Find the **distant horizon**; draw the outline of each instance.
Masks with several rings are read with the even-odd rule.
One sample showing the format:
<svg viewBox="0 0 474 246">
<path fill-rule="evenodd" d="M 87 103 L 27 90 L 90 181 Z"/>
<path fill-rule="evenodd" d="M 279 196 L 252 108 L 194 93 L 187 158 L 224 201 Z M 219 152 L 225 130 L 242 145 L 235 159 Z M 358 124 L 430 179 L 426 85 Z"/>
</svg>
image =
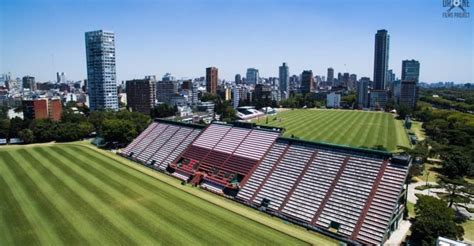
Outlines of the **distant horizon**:
<svg viewBox="0 0 474 246">
<path fill-rule="evenodd" d="M 96 30 L 110 30 L 116 34 L 117 82 L 142 78 L 147 75 L 155 75 L 160 79 L 167 71 L 177 78 L 196 78 L 205 76 L 205 68 L 213 66 L 219 68 L 219 80 L 234 81 L 235 73 L 245 77 L 247 68 L 258 68 L 261 77 L 278 77 L 278 68 L 284 61 L 288 64 L 291 75 L 299 75 L 304 70 L 312 70 L 315 75 L 327 76 L 327 67 L 333 67 L 335 74 L 348 72 L 373 79 L 374 36 L 378 29 L 386 29 L 390 36 L 389 69 L 393 69 L 397 78 L 401 77 L 400 73 L 402 60 L 420 60 L 420 81 L 428 83 L 451 82 L 458 84 L 473 83 L 472 18 L 450 19 L 441 17 L 444 10 L 441 2 L 428 0 L 416 2 L 387 0 L 378 2 L 341 0 L 336 2 L 326 0 L 314 2 L 305 0 L 287 1 L 239 0 L 223 2 L 215 0 L 182 1 L 122 1 L 118 4 L 111 0 L 79 3 L 74 2 L 25 0 L 6 0 L 2 5 L 0 31 L 0 73 L 11 73 L 13 77 L 34 76 L 38 82 L 55 81 L 56 72 L 64 72 L 69 80 L 82 80 L 87 77 L 86 70 L 84 32 Z"/>
</svg>

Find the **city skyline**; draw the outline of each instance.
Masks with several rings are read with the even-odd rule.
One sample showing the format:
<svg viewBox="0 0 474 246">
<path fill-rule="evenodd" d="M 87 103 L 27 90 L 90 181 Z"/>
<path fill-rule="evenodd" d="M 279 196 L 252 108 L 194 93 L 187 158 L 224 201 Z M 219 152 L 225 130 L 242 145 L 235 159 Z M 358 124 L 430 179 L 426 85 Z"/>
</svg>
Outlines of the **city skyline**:
<svg viewBox="0 0 474 246">
<path fill-rule="evenodd" d="M 262 77 L 278 77 L 278 67 L 285 61 L 290 68 L 290 74 L 301 74 L 303 70 L 312 70 L 315 75 L 325 76 L 329 67 L 334 68 L 335 74 L 348 72 L 373 79 L 373 34 L 380 29 L 387 29 L 391 37 L 389 67 L 401 78 L 402 60 L 416 60 L 423 64 L 423 70 L 420 76 L 420 82 L 454 81 L 460 83 L 472 82 L 472 19 L 443 19 L 441 15 L 444 10 L 441 3 L 429 1 L 410 3 L 411 9 L 401 8 L 404 4 L 398 2 L 370 3 L 364 0 L 355 4 L 342 0 L 343 6 L 326 1 L 317 2 L 299 1 L 292 3 L 275 1 L 271 4 L 258 0 L 250 9 L 249 1 L 236 1 L 225 3 L 214 1 L 181 2 L 159 1 L 148 4 L 146 9 L 137 3 L 123 1 L 120 7 L 103 2 L 96 4 L 89 2 L 83 4 L 54 2 L 6 1 L 2 8 L 1 49 L 0 73 L 10 72 L 15 76 L 32 75 L 39 81 L 55 80 L 56 72 L 65 72 L 68 78 L 78 80 L 86 78 L 84 32 L 100 29 L 114 31 L 116 36 L 117 58 L 117 82 L 138 78 L 152 73 L 160 77 L 168 71 L 178 78 L 184 77 L 191 78 L 205 76 L 205 68 L 213 66 L 219 68 L 219 79 L 233 80 L 235 74 L 245 74 L 248 68 L 257 68 Z M 94 15 L 106 8 L 115 14 Z M 173 14 L 180 13 L 180 19 L 168 19 Z M 384 8 L 390 8 L 391 13 L 378 13 Z M 303 31 L 308 32 L 307 38 L 301 39 Z M 336 10 L 339 14 L 345 18 L 333 17 Z M 366 16 L 362 19 L 355 17 L 366 12 Z M 78 11 L 92 6 L 91 11 Z M 157 13 L 148 18 L 146 13 Z M 396 15 L 398 20 L 389 20 Z"/>
</svg>

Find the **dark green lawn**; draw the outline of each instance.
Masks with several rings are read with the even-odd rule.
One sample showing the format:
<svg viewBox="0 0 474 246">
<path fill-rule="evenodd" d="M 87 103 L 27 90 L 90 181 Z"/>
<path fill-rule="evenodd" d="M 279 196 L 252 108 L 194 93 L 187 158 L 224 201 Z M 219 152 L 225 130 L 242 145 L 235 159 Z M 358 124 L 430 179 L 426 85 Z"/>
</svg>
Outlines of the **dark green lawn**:
<svg viewBox="0 0 474 246">
<path fill-rule="evenodd" d="M 288 137 L 293 136 L 304 140 L 317 141 L 350 146 L 357 147 L 379 149 L 390 151 L 397 151 L 397 145 L 408 147 L 410 146 L 407 135 L 401 121 L 395 119 L 392 114 L 379 112 L 372 112 L 349 110 L 321 110 L 297 109 L 280 112 L 275 116 L 269 116 L 267 125 L 286 128 L 284 136 Z M 264 116 L 255 122 L 266 125 L 266 118 Z"/>
<path fill-rule="evenodd" d="M 0 148 L 0 245 L 33 245 L 37 244 L 50 245 L 88 245 L 115 245 L 119 244 L 136 245 L 164 244 L 169 245 L 226 245 L 230 244 L 249 245 L 286 245 L 305 244 L 295 238 L 277 231 L 172 187 L 88 148 L 74 145 L 55 145 L 38 147 Z"/>
</svg>

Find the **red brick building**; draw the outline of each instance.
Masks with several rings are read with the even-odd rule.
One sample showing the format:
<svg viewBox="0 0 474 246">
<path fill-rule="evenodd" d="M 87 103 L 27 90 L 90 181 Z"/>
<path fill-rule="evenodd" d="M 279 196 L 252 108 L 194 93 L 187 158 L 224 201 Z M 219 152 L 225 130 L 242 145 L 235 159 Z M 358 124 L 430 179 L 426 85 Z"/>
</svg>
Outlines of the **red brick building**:
<svg viewBox="0 0 474 246">
<path fill-rule="evenodd" d="M 25 118 L 33 120 L 34 119 L 50 119 L 54 121 L 58 121 L 61 119 L 62 109 L 62 104 L 60 99 L 49 99 L 43 98 L 41 99 L 27 100 L 23 100 L 22 104 L 23 106 L 23 113 Z"/>
</svg>

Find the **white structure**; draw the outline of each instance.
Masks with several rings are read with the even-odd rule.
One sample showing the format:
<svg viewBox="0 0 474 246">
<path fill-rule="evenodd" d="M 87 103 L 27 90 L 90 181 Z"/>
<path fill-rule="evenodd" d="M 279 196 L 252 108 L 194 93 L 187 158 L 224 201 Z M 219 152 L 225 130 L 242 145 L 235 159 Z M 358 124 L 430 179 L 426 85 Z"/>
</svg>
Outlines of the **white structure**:
<svg viewBox="0 0 474 246">
<path fill-rule="evenodd" d="M 442 237 L 438 237 L 436 243 L 437 246 L 468 246 L 469 244 L 457 241 Z"/>
<path fill-rule="evenodd" d="M 103 109 L 107 109 L 118 110 L 117 84 L 116 81 L 115 48 L 115 36 L 113 32 L 98 30 L 98 31 L 85 32 L 85 34 L 87 69 L 89 102 L 91 111 Z"/>
<path fill-rule="evenodd" d="M 326 107 L 331 108 L 338 108 L 340 107 L 341 95 L 334 92 L 332 92 L 328 94 L 326 98 Z"/>
<path fill-rule="evenodd" d="M 239 105 L 240 100 L 240 96 L 242 89 L 240 86 L 235 86 L 233 89 L 233 94 L 232 98 L 233 102 L 233 108 L 236 109 Z"/>
<path fill-rule="evenodd" d="M 251 106 L 246 106 L 242 107 L 238 107 L 236 110 L 236 115 L 240 120 L 244 120 L 244 121 L 260 117 L 265 115 L 264 113 L 260 111 L 255 109 L 255 107 Z"/>
</svg>

